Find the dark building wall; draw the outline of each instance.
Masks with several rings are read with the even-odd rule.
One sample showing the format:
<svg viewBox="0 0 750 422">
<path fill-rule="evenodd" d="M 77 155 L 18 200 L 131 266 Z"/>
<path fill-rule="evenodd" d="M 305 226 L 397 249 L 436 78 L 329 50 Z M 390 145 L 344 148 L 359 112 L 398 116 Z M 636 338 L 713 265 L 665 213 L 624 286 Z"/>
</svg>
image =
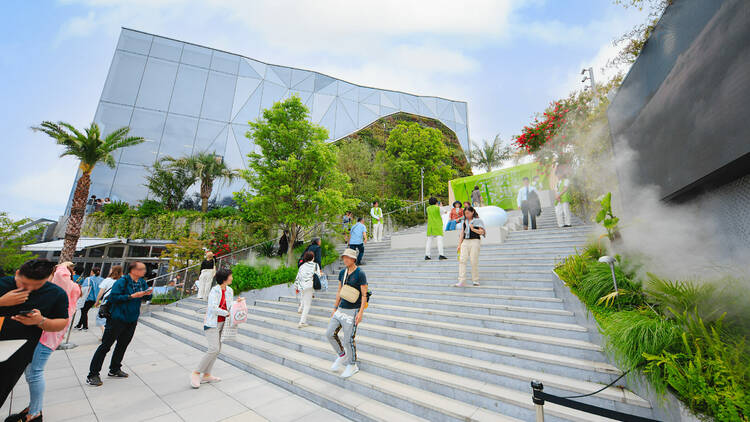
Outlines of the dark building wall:
<svg viewBox="0 0 750 422">
<path fill-rule="evenodd" d="M 632 149 L 637 154 L 635 168 L 625 174 L 625 168 L 618 168 L 622 189 L 626 204 L 633 193 L 628 191 L 642 185 L 656 185 L 662 199 L 676 202 L 715 203 L 730 216 L 741 201 L 734 201 L 732 197 L 747 195 L 748 184 L 746 175 L 750 174 L 750 0 L 676 0 L 666 10 L 610 106 L 608 113 L 616 157 Z"/>
</svg>

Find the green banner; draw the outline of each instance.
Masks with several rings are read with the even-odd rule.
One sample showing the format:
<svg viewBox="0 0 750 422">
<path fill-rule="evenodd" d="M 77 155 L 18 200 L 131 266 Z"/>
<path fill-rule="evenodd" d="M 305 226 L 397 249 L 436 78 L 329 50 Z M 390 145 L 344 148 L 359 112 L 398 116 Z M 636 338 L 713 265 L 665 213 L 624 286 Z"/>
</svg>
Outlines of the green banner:
<svg viewBox="0 0 750 422">
<path fill-rule="evenodd" d="M 455 199 L 462 202 L 469 201 L 471 193 L 475 186 L 479 186 L 485 206 L 490 205 L 497 206 L 507 210 L 517 208 L 516 199 L 518 192 L 522 185 L 522 177 L 527 177 L 532 181 L 534 176 L 540 176 L 541 190 L 549 189 L 548 176 L 540 173 L 542 168 L 535 162 L 487 173 L 452 180 L 451 185 Z"/>
</svg>

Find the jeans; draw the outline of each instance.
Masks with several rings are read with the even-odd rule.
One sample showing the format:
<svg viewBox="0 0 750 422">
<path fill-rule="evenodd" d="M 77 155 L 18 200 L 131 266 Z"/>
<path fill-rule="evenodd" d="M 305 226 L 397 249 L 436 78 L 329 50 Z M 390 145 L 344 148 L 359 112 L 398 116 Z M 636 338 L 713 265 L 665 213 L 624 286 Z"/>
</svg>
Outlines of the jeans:
<svg viewBox="0 0 750 422">
<path fill-rule="evenodd" d="M 452 231 L 456 230 L 457 222 L 454 220 L 449 220 L 447 224 L 446 223 L 445 231 Z"/>
<path fill-rule="evenodd" d="M 354 249 L 358 251 L 358 254 L 356 264 L 360 266 L 364 253 L 364 244 L 349 244 L 349 248 Z"/>
<path fill-rule="evenodd" d="M 45 389 L 44 368 L 53 350 L 39 342 L 35 349 L 31 363 L 25 368 L 25 378 L 28 384 L 30 393 L 29 414 L 33 416 L 39 414 L 42 410 Z"/>
<path fill-rule="evenodd" d="M 78 324 L 74 327 L 88 329 L 88 312 L 96 302 L 92 300 L 86 300 L 82 308 L 81 313 Z"/>
<path fill-rule="evenodd" d="M 119 320 L 113 318 L 109 318 L 102 338 L 102 342 L 95 352 L 90 365 L 89 376 L 99 375 L 102 366 L 107 353 L 108 353 L 114 343 L 117 342 L 110 363 L 110 372 L 114 372 L 121 369 L 121 363 L 127 348 L 135 332 L 137 321 L 133 322 L 127 322 Z"/>
</svg>

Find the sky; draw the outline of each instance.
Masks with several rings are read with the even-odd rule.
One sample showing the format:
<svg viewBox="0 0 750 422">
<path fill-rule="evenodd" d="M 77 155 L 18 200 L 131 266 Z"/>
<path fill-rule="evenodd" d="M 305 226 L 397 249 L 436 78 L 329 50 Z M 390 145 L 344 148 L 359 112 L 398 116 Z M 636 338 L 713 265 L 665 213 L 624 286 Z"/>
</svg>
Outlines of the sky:
<svg viewBox="0 0 750 422">
<path fill-rule="evenodd" d="M 45 135 L 29 129 L 45 120 L 66 121 L 78 127 L 88 126 L 93 118 L 122 26 L 236 53 L 270 63 L 318 71 L 353 83 L 468 102 L 470 138 L 475 142 L 492 139 L 497 134 L 507 141 L 550 102 L 582 87 L 580 69 L 592 66 L 598 79 L 606 79 L 615 71 L 602 69 L 617 50 L 611 41 L 646 19 L 646 12 L 614 4 L 613 0 L 475 0 L 460 3 L 453 0 L 384 0 L 372 1 L 318 0 L 202 0 L 3 0 L 0 4 L 0 82 L 3 100 L 0 104 L 0 126 L 6 134 L 2 140 L 6 172 L 0 183 L 1 210 L 16 218 L 58 218 L 64 211 L 78 163 L 70 157 L 58 157 L 63 150 Z"/>
</svg>

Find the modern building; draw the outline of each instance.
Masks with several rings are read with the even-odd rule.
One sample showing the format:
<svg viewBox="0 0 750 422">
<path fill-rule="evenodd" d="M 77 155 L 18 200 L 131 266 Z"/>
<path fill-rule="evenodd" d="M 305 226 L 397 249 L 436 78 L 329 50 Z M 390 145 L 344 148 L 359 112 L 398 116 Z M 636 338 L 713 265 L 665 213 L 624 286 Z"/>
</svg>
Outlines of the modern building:
<svg viewBox="0 0 750 422">
<path fill-rule="evenodd" d="M 470 150 L 466 102 L 449 100 L 357 85 L 313 71 L 269 64 L 239 55 L 142 32 L 123 28 L 114 55 L 94 119 L 105 134 L 123 126 L 130 126 L 132 135 L 143 136 L 147 142 L 117 152 L 115 169 L 99 164 L 92 173 L 91 194 L 134 204 L 148 196 L 144 183 L 145 167 L 166 156 L 178 157 L 200 152 L 211 152 L 223 157 L 231 168 L 247 169 L 246 155 L 254 150 L 254 146 L 245 135 L 249 128 L 247 123 L 258 118 L 263 110 L 292 95 L 298 95 L 310 111 L 310 120 L 327 128 L 330 141 L 338 140 L 371 124 L 382 117 L 401 112 L 437 119 L 455 132 L 465 152 Z M 217 187 L 219 200 L 242 187 L 242 181 L 230 186 Z"/>
<path fill-rule="evenodd" d="M 703 220 L 715 222 L 717 230 L 716 236 L 723 240 L 727 253 L 750 249 L 750 127 L 748 123 L 750 104 L 750 3 L 746 0 L 681 0 L 668 6 L 607 110 L 616 158 L 637 156 L 637 169 L 630 166 L 634 160 L 616 159 L 624 205 L 638 207 L 638 189 L 644 186 L 656 186 L 662 201 L 674 204 L 689 204 Z"/>
</svg>

